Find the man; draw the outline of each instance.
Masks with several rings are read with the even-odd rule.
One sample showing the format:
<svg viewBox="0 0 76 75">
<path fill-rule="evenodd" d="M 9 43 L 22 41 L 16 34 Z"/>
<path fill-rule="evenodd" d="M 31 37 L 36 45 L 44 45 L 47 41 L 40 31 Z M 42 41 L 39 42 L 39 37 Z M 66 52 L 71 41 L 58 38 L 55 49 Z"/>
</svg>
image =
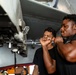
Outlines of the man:
<svg viewBox="0 0 76 75">
<path fill-rule="evenodd" d="M 47 50 L 48 49 L 47 46 L 49 42 L 50 44 L 50 39 L 45 41 L 41 39 L 40 41 L 42 45 L 43 49 L 43 56 L 45 65 L 47 70 L 50 75 L 52 71 L 56 71 L 53 69 L 52 70 L 52 66 L 54 69 L 55 67 L 58 74 L 59 75 L 76 75 L 76 15 L 74 14 L 70 14 L 66 16 L 63 18 L 62 26 L 60 30 L 61 32 L 61 36 L 63 37 L 57 37 L 55 38 L 55 42 L 57 46 L 58 49 L 57 50 L 53 50 L 51 51 L 55 53 L 53 54 L 55 58 L 54 62 L 53 60 L 50 56 Z"/>
<path fill-rule="evenodd" d="M 52 74 L 48 74 L 48 73 L 45 67 L 43 59 L 43 52 L 42 48 L 38 48 L 40 49 L 37 49 L 35 54 L 33 62 L 35 65 L 34 70 L 32 75 L 56 75 L 53 71 Z M 51 50 L 56 49 L 56 46 L 55 48 L 52 42 L 54 40 L 56 35 L 55 31 L 50 27 L 49 27 L 45 29 L 44 32 L 42 39 L 45 41 L 50 39 L 49 38 L 50 38 L 51 38 L 50 40 L 51 42 L 51 44 L 50 42 L 47 46 L 48 49 L 47 50 L 50 55 Z M 56 69 L 54 68 L 53 68 L 54 70 Z"/>
</svg>

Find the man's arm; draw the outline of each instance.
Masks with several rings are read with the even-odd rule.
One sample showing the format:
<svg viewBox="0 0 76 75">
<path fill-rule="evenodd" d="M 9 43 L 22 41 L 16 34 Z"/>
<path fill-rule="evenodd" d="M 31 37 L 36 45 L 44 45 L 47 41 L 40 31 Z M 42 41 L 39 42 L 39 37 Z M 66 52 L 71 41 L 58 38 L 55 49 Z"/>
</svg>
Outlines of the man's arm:
<svg viewBox="0 0 76 75">
<path fill-rule="evenodd" d="M 38 66 L 39 65 L 35 65 L 34 68 L 32 75 L 39 75 Z"/>
<path fill-rule="evenodd" d="M 51 74 L 55 72 L 56 70 L 56 61 L 52 59 L 50 55 L 49 54 L 48 49 L 47 51 L 47 47 L 43 47 L 43 57 L 45 65 L 49 74 Z"/>
<path fill-rule="evenodd" d="M 62 37 L 58 37 L 55 39 L 58 49 L 58 50 L 62 57 L 63 56 L 67 61 L 72 62 L 76 62 L 76 40 L 72 41 L 70 42 L 72 43 L 68 43 L 64 44 L 63 41 Z"/>
<path fill-rule="evenodd" d="M 55 72 L 56 70 L 56 61 L 52 59 L 48 51 L 47 44 L 51 41 L 47 40 L 49 41 L 43 41 L 41 37 L 40 42 L 41 43 L 43 50 L 43 57 L 45 65 L 46 68 L 49 74 L 51 74 Z"/>
</svg>

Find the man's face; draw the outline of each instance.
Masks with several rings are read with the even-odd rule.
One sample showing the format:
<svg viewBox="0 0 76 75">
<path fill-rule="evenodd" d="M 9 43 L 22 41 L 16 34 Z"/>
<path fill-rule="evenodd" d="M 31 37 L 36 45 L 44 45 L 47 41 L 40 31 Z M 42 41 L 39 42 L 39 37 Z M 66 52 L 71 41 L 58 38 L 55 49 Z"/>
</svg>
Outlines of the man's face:
<svg viewBox="0 0 76 75">
<path fill-rule="evenodd" d="M 46 31 L 45 31 L 43 35 L 43 37 L 45 41 L 49 39 L 50 39 L 51 42 L 53 37 L 52 32 Z"/>
<path fill-rule="evenodd" d="M 61 30 L 60 28 L 61 32 L 61 35 L 64 37 L 68 37 L 72 35 L 73 35 L 74 30 L 73 27 L 75 23 L 72 21 L 68 19 L 64 19 L 66 20 L 63 20 Z"/>
</svg>

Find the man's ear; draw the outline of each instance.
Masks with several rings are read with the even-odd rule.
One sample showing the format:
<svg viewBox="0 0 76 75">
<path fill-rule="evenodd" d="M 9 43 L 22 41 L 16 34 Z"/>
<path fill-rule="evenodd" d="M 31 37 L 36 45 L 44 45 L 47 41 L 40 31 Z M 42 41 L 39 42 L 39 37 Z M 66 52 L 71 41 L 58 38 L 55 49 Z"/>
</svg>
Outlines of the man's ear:
<svg viewBox="0 0 76 75">
<path fill-rule="evenodd" d="M 76 30 L 76 23 L 73 27 L 74 30 Z"/>
<path fill-rule="evenodd" d="M 55 39 L 55 37 L 53 37 L 52 40 L 53 42 Z"/>
</svg>

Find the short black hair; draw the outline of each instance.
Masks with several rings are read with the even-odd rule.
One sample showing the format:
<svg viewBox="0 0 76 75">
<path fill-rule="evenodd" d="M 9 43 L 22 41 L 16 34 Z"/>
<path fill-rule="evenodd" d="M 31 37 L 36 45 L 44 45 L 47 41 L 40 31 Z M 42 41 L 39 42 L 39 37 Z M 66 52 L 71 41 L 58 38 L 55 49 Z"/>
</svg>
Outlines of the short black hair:
<svg viewBox="0 0 76 75">
<path fill-rule="evenodd" d="M 68 19 L 75 22 L 76 24 L 76 14 L 69 14 L 65 16 L 64 16 L 63 20 Z"/>
<path fill-rule="evenodd" d="M 46 31 L 51 32 L 52 32 L 53 36 L 56 37 L 56 32 L 53 28 L 49 27 L 45 29 L 44 32 Z"/>
</svg>

